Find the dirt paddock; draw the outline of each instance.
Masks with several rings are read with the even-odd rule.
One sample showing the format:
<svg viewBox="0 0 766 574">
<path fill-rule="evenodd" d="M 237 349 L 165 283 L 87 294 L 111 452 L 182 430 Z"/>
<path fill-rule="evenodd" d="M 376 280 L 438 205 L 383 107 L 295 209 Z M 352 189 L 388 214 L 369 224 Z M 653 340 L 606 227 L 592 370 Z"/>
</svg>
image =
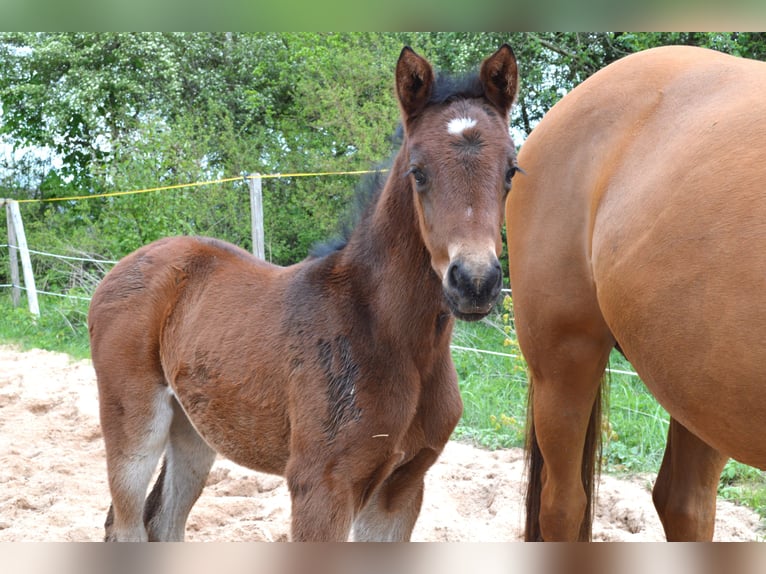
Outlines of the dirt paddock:
<svg viewBox="0 0 766 574">
<path fill-rule="evenodd" d="M 71 361 L 66 355 L 38 350 L 21 352 L 10 346 L 0 346 L 0 542 L 23 541 L 99 541 L 103 536 L 103 524 L 109 502 L 103 445 L 98 418 L 98 405 L 94 373 L 89 361 Z M 418 541 L 454 541 L 488 542 L 520 540 L 522 519 L 522 450 L 512 449 L 490 452 L 452 441 L 427 476 L 423 509 L 412 539 Z M 284 481 L 279 477 L 256 473 L 219 458 L 213 468 L 205 491 L 193 510 L 187 526 L 187 541 L 288 541 L 290 500 Z M 600 484 L 594 538 L 599 541 L 663 541 L 662 528 L 652 507 L 649 489 L 653 477 L 637 476 L 625 481 L 604 475 Z M 759 518 L 754 512 L 722 500 L 718 504 L 715 540 L 725 541 L 752 541 L 758 539 Z"/>
</svg>

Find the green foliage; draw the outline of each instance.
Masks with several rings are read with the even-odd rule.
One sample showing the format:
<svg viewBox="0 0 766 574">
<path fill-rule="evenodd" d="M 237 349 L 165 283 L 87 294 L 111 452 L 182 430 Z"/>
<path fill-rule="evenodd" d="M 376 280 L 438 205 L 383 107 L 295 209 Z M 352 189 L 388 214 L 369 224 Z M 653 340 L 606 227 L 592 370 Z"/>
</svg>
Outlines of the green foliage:
<svg viewBox="0 0 766 574">
<path fill-rule="evenodd" d="M 18 150 L 30 144 L 55 156 L 60 166 L 37 154 L 6 158 L 0 176 L 4 197 L 44 198 L 141 189 L 215 179 L 247 172 L 283 173 L 361 170 L 389 157 L 398 113 L 392 90 L 392 71 L 397 51 L 394 37 L 380 34 L 14 34 L 0 34 L 0 89 L 3 140 Z M 86 237 L 98 235 L 102 258 L 117 258 L 158 237 L 174 234 L 209 234 L 251 248 L 247 187 L 238 182 L 224 185 L 95 200 L 37 204 L 23 207 L 31 247 L 51 251 L 46 241 L 52 236 L 69 237 L 76 246 Z M 356 178 L 289 178 L 268 181 L 264 195 L 267 256 L 277 263 L 289 264 L 305 257 L 311 244 L 330 235 L 353 197 Z"/>
<path fill-rule="evenodd" d="M 76 178 L 81 185 L 88 185 L 90 163 L 103 159 L 108 152 L 108 145 L 137 127 L 155 89 L 177 93 L 179 87 L 172 85 L 179 75 L 173 68 L 173 54 L 166 35 L 152 34 L 82 33 L 57 34 L 5 33 L 0 44 L 0 100 L 3 112 L 2 132 L 10 135 L 23 146 L 51 147 L 63 160 L 62 175 Z"/>
</svg>

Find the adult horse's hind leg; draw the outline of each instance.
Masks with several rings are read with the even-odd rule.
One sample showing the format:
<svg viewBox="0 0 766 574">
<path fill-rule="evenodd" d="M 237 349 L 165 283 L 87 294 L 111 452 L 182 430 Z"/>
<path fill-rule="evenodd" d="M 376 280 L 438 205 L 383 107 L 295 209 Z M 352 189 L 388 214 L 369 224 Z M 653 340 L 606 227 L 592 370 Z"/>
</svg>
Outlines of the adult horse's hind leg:
<svg viewBox="0 0 766 574">
<path fill-rule="evenodd" d="M 355 541 L 397 542 L 409 541 L 422 505 L 425 473 L 435 461 L 438 455 L 433 449 L 424 449 L 410 461 L 398 469 L 371 495 L 370 499 L 354 519 L 353 534 Z"/>
<path fill-rule="evenodd" d="M 184 541 L 186 520 L 194 504 L 201 494 L 211 467 L 215 459 L 216 453 L 200 436 L 177 401 L 173 400 L 173 417 L 161 472 L 146 502 L 144 517 L 149 541 Z"/>
<path fill-rule="evenodd" d="M 661 467 L 653 491 L 653 500 L 666 534 L 667 541 L 709 541 L 713 538 L 717 490 L 721 473 L 728 458 L 698 438 L 677 421 L 671 417 L 666 449 Z"/>
<path fill-rule="evenodd" d="M 99 372 L 100 416 L 106 450 L 108 477 L 112 501 L 105 524 L 105 541 L 144 541 L 148 539 L 143 519 L 145 498 L 149 484 L 166 444 L 173 416 L 172 397 L 163 382 L 156 377 L 148 376 L 143 379 L 134 376 L 129 382 L 111 372 Z"/>
<path fill-rule="evenodd" d="M 605 335 L 598 337 L 586 334 L 572 333 L 544 343 L 539 336 L 540 344 L 525 352 L 530 370 L 531 407 L 529 420 L 533 422 L 533 433 L 530 438 L 529 448 L 526 540 L 569 541 L 590 539 L 593 472 L 596 461 L 600 420 L 594 420 L 601 382 L 609 352 L 614 343 Z"/>
</svg>

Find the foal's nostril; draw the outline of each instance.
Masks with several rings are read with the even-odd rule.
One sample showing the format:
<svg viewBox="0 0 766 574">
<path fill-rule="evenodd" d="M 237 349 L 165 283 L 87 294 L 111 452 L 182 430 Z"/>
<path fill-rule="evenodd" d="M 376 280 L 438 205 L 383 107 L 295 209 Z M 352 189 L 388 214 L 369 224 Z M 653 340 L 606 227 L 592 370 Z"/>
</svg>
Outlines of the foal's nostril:
<svg viewBox="0 0 766 574">
<path fill-rule="evenodd" d="M 455 263 L 451 263 L 448 269 L 448 283 L 451 288 L 458 288 L 460 285 L 460 278 L 461 272 L 459 268 L 459 264 Z"/>
<path fill-rule="evenodd" d="M 491 284 L 496 288 L 502 286 L 502 268 L 498 260 L 493 264 L 492 273 L 494 276 L 494 283 Z"/>
</svg>

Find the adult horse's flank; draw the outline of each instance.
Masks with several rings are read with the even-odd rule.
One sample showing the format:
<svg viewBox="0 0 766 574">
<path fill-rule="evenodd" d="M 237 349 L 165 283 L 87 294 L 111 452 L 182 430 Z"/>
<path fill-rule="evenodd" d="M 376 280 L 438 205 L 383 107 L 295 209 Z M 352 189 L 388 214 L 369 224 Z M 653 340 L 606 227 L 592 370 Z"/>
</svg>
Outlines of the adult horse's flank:
<svg viewBox="0 0 766 574">
<path fill-rule="evenodd" d="M 594 74 L 552 108 L 523 145 L 518 159 L 527 174 L 516 184 L 507 205 L 510 268 L 519 341 L 530 368 L 529 482 L 526 539 L 569 540 L 590 538 L 593 475 L 600 428 L 600 381 L 611 350 L 617 343 L 655 397 L 672 416 L 666 451 L 652 495 L 668 540 L 710 540 L 713 534 L 716 490 L 722 468 L 729 457 L 766 469 L 766 379 L 766 98 L 766 64 L 691 47 L 664 47 L 629 56 Z"/>
<path fill-rule="evenodd" d="M 440 454 L 463 410 L 449 347 L 454 317 L 476 321 L 490 311 L 501 289 L 500 251 L 504 201 L 516 169 L 515 148 L 509 136 L 509 111 L 517 93 L 517 64 L 511 49 L 505 45 L 483 62 L 479 74 L 460 83 L 436 79 L 430 63 L 408 48 L 403 49 L 396 66 L 396 89 L 405 137 L 387 180 L 343 247 L 285 268 L 268 264 L 231 245 L 212 239 L 182 237 L 160 240 L 134 252 L 115 266 L 95 292 L 89 315 L 92 356 L 97 375 L 112 505 L 105 525 L 107 540 L 183 540 L 187 516 L 202 490 L 217 452 L 246 467 L 286 476 L 292 502 L 292 540 L 346 540 L 352 528 L 355 540 L 408 540 L 420 511 L 425 473 Z M 148 485 L 164 450 L 163 468 L 147 499 Z"/>
</svg>

